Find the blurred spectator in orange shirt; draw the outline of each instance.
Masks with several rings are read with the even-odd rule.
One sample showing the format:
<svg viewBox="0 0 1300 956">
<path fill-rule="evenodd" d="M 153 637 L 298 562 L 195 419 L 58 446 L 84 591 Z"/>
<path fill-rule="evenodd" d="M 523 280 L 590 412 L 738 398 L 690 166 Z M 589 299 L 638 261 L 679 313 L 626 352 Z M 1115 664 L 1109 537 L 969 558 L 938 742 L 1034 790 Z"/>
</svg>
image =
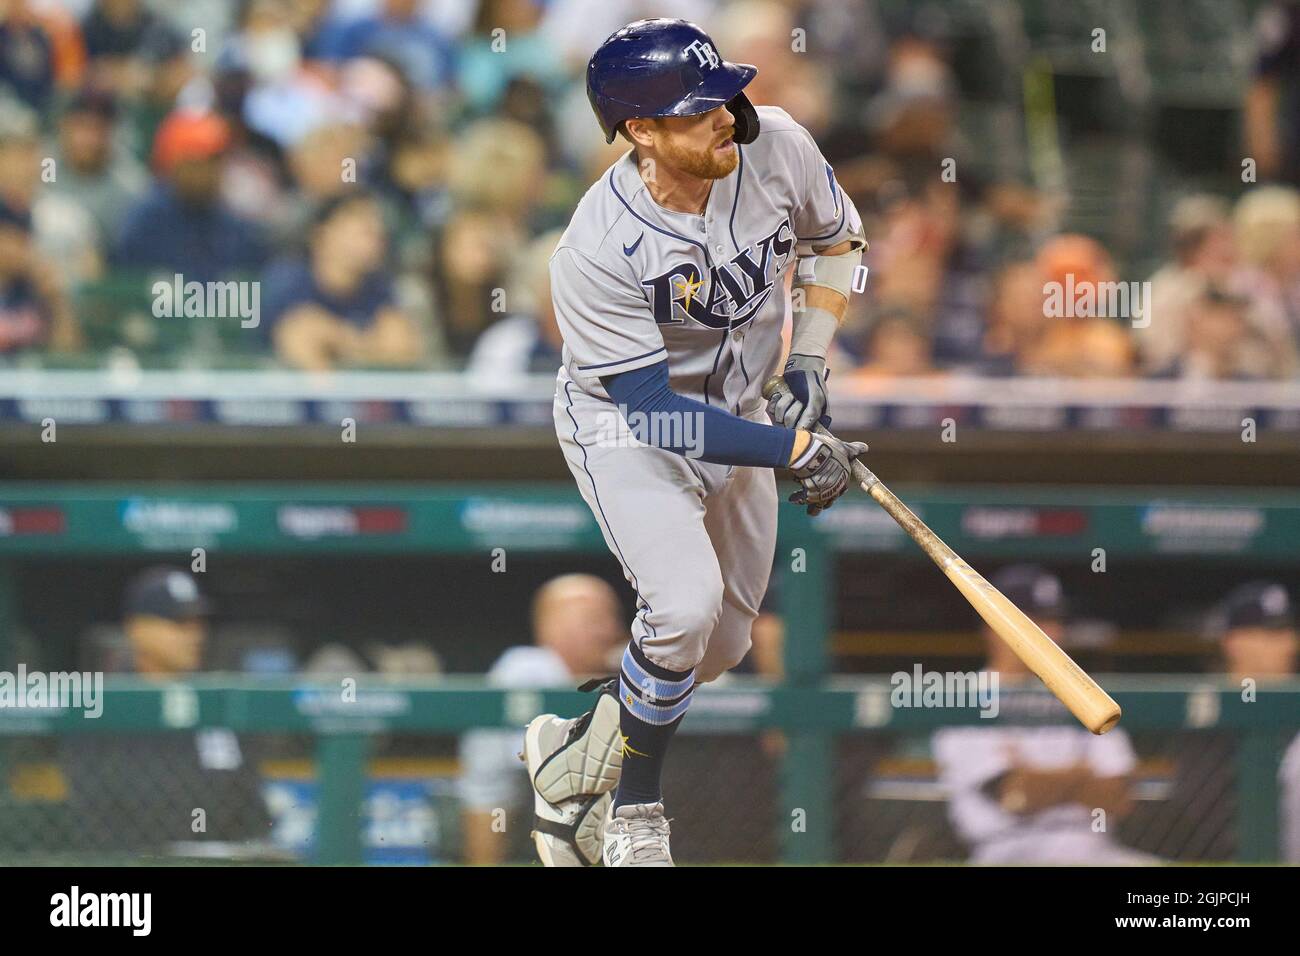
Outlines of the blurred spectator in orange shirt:
<svg viewBox="0 0 1300 956">
<path fill-rule="evenodd" d="M 28 0 L 28 9 L 50 38 L 56 86 L 61 90 L 76 89 L 84 79 L 88 58 L 80 26 L 75 17 L 66 7 L 64 0 Z"/>
<path fill-rule="evenodd" d="M 1118 377 L 1130 375 L 1134 372 L 1135 349 L 1126 325 L 1135 317 L 1136 304 L 1130 301 L 1131 315 L 1103 317 L 1094 313 L 1104 309 L 1106 285 L 1117 281 L 1109 254 L 1098 241 L 1079 234 L 1065 234 L 1050 240 L 1039 252 L 1036 261 L 1043 283 L 1043 308 L 1047 310 L 1051 291 L 1049 284 L 1057 284 L 1064 292 L 1065 315 L 1048 315 L 1042 338 L 1028 357 L 1022 370 L 1031 374 L 1066 377 Z M 1068 297 L 1070 288 L 1081 291 L 1091 288 L 1096 306 L 1091 315 Z"/>
</svg>

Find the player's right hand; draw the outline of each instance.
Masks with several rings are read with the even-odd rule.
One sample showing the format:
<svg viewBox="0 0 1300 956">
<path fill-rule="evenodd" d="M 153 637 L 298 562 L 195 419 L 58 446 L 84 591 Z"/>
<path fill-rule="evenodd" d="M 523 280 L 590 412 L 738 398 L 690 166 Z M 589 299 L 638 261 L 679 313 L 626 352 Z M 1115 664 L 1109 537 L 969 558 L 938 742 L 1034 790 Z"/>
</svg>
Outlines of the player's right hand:
<svg viewBox="0 0 1300 956">
<path fill-rule="evenodd" d="M 791 355 L 787 362 L 782 376 L 786 387 L 772 394 L 768 403 L 768 414 L 774 424 L 788 428 L 812 429 L 819 421 L 829 429 L 827 382 L 829 375 L 824 359 L 816 356 Z"/>
<path fill-rule="evenodd" d="M 868 444 L 860 442 L 844 442 L 830 435 L 810 434 L 807 446 L 788 467 L 802 487 L 787 500 L 793 503 L 807 506 L 809 515 L 814 516 L 830 506 L 847 490 L 851 477 L 850 463 L 868 451 Z"/>
</svg>

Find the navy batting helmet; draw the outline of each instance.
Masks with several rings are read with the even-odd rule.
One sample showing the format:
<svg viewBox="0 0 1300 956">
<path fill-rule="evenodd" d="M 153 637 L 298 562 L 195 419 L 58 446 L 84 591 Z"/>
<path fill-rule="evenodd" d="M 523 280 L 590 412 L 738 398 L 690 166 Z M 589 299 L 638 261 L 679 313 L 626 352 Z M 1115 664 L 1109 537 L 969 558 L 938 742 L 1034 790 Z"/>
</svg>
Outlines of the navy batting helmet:
<svg viewBox="0 0 1300 956">
<path fill-rule="evenodd" d="M 720 57 L 710 37 L 694 23 L 678 19 L 657 18 L 632 22 L 610 36 L 594 53 L 587 67 L 587 94 L 608 142 L 613 142 L 620 124 L 627 119 L 695 115 L 725 105 L 735 117 L 734 141 L 741 144 L 753 142 L 760 128 L 756 110 L 742 91 L 758 72 L 753 65 L 729 63 Z"/>
</svg>

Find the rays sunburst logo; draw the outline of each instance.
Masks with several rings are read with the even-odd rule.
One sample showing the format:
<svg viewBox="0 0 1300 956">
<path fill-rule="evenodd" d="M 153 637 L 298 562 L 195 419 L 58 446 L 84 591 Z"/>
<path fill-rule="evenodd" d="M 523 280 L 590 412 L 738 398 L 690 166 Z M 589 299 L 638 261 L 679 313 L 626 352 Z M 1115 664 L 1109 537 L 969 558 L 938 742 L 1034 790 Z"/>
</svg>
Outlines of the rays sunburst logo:
<svg viewBox="0 0 1300 956">
<path fill-rule="evenodd" d="M 629 737 L 620 733 L 620 749 L 622 757 L 626 757 L 633 755 L 649 758 L 649 755 L 634 748 L 628 743 Z"/>
</svg>

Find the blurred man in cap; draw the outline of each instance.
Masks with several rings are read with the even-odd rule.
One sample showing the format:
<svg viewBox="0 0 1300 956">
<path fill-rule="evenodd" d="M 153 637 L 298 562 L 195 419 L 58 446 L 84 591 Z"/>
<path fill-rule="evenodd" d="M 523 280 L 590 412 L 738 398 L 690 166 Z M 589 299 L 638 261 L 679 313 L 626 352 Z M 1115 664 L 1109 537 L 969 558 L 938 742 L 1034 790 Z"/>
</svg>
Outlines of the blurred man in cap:
<svg viewBox="0 0 1300 956">
<path fill-rule="evenodd" d="M 158 178 L 154 191 L 128 213 L 114 252 L 114 263 L 121 267 L 181 273 L 186 281 L 211 281 L 259 269 L 266 260 L 266 245 L 258 227 L 228 210 L 221 196 L 223 160 L 231 144 L 232 131 L 226 120 L 216 114 L 176 110 L 158 127 L 153 147 L 153 162 Z"/>
<path fill-rule="evenodd" d="M 1159 851 L 1178 860 L 1226 861 L 1235 859 L 1240 847 L 1237 832 L 1240 735 L 1232 731 L 1208 728 L 1175 744 L 1173 777 L 1167 803 L 1169 812 L 1178 825 L 1167 829 L 1166 842 Z M 1247 689 L 1285 679 L 1296 671 L 1297 635 L 1293 605 L 1285 586 L 1275 581 L 1252 581 L 1236 587 L 1219 600 L 1207 616 L 1203 636 L 1218 647 L 1218 659 L 1214 665 L 1241 690 L 1245 705 Z M 1300 863 L 1300 745 L 1293 741 L 1281 763 L 1280 776 L 1283 857 Z"/>
<path fill-rule="evenodd" d="M 1214 618 L 1213 625 L 1218 635 L 1226 672 L 1235 680 L 1251 679 L 1269 681 L 1294 675 L 1300 643 L 1293 606 L 1287 590 L 1279 582 L 1257 581 L 1238 586 L 1226 596 Z"/>
<path fill-rule="evenodd" d="M 81 846 L 145 855 L 263 855 L 270 835 L 270 822 L 257 773 L 246 755 L 246 745 L 228 728 L 207 727 L 193 732 L 81 735 L 64 743 Z M 201 669 L 211 606 L 192 575 L 181 569 L 158 567 L 143 571 L 129 582 L 125 592 L 123 627 L 129 653 L 121 668 L 149 680 L 179 681 Z"/>
<path fill-rule="evenodd" d="M 207 617 L 210 612 L 210 602 L 200 591 L 194 578 L 186 571 L 161 567 L 144 571 L 128 584 L 124 605 L 124 630 L 131 653 L 131 670 L 150 678 L 192 673 L 199 670 L 207 634 Z"/>
<path fill-rule="evenodd" d="M 971 848 L 971 862 L 1001 864 L 1139 864 L 1157 860 L 1118 844 L 1112 829 L 1130 808 L 1129 777 L 1137 762 L 1128 736 L 1119 728 L 1099 737 L 1080 726 L 1055 699 L 1036 695 L 1021 702 L 1001 697 L 998 720 L 987 725 L 945 728 L 933 734 L 932 747 L 940 778 L 949 791 L 949 814 L 956 831 Z M 1017 565 L 1003 569 L 991 579 L 994 586 L 1032 617 L 1047 635 L 1060 644 L 1065 628 L 1067 606 L 1060 579 L 1036 565 Z M 982 631 L 988 657 L 985 669 L 998 675 L 998 689 L 1021 689 L 1034 676 L 1004 641 L 985 625 Z"/>
<path fill-rule="evenodd" d="M 1219 639 L 1225 672 L 1237 683 L 1249 680 L 1265 684 L 1290 678 L 1295 674 L 1300 647 L 1300 638 L 1293 604 L 1285 586 L 1275 581 L 1255 581 L 1238 586 L 1226 596 L 1211 623 Z M 1300 863 L 1300 734 L 1289 742 L 1278 773 L 1281 795 L 1282 857 L 1286 862 Z"/>
</svg>

